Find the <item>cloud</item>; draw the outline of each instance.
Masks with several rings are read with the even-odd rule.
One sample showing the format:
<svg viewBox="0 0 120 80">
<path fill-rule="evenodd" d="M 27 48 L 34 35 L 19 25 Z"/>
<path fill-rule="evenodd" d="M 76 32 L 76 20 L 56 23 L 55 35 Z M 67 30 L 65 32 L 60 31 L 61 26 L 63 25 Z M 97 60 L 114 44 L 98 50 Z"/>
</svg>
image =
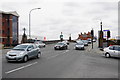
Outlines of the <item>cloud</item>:
<svg viewBox="0 0 120 80">
<path fill-rule="evenodd" d="M 8 11 L 13 10 L 13 11 L 16 10 L 20 16 L 19 19 L 20 24 L 19 25 L 20 34 L 22 34 L 23 33 L 22 28 L 26 27 L 28 33 L 29 28 L 28 27 L 28 16 L 29 12 L 32 8 L 41 7 L 41 10 L 36 10 L 31 13 L 31 26 L 32 32 L 31 30 L 32 35 L 46 36 L 49 39 L 59 39 L 60 32 L 63 32 L 65 38 L 68 38 L 68 35 L 71 33 L 75 40 L 77 38 L 79 33 L 83 32 L 87 32 L 91 30 L 93 27 L 95 30 L 95 34 L 97 35 L 100 28 L 100 23 L 99 25 L 100 19 L 103 21 L 103 29 L 107 29 L 106 28 L 110 29 L 112 33 L 116 33 L 115 30 L 117 30 L 117 8 L 117 2 L 99 1 L 99 2 L 96 0 L 87 1 L 79 0 L 57 0 L 24 0 L 20 1 L 16 0 L 8 1 L 9 0 L 3 2 L 4 5 L 2 5 L 2 10 Z"/>
</svg>

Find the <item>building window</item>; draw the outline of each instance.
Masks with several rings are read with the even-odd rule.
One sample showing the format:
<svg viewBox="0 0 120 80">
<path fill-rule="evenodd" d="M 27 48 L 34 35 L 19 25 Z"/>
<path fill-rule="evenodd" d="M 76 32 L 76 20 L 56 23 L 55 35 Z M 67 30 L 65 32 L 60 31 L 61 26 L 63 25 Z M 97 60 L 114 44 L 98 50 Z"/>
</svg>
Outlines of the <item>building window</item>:
<svg viewBox="0 0 120 80">
<path fill-rule="evenodd" d="M 2 22 L 2 26 L 4 26 L 4 22 Z"/>
<path fill-rule="evenodd" d="M 2 30 L 2 34 L 4 34 L 4 30 Z"/>
<path fill-rule="evenodd" d="M 2 38 L 0 38 L 0 42 L 2 42 Z"/>
<path fill-rule="evenodd" d="M 6 16 L 2 15 L 3 18 Z"/>
<path fill-rule="evenodd" d="M 0 34 L 2 34 L 2 30 L 0 30 Z"/>
<path fill-rule="evenodd" d="M 10 25 L 10 21 L 9 23 L 10 16 L 8 14 L 7 18 L 7 22 L 8 28 Z"/>
<path fill-rule="evenodd" d="M 2 42 L 6 41 L 4 40 L 6 39 L 2 38 Z"/>
</svg>

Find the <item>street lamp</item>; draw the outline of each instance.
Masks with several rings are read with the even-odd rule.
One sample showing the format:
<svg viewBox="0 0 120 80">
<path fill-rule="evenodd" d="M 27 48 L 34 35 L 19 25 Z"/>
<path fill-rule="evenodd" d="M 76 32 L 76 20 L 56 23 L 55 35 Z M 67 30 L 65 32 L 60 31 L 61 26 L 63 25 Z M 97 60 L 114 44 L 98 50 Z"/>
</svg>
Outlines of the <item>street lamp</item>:
<svg viewBox="0 0 120 80">
<path fill-rule="evenodd" d="M 40 8 L 34 8 L 30 10 L 29 15 L 29 37 L 31 40 L 31 13 L 32 11 L 38 9 L 42 9 Z"/>
</svg>

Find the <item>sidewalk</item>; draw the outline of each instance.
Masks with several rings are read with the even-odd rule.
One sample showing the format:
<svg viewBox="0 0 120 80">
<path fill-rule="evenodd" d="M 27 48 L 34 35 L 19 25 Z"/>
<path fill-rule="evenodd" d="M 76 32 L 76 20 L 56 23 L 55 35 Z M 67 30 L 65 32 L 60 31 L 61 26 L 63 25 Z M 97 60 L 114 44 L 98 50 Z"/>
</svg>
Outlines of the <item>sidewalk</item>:
<svg viewBox="0 0 120 80">
<path fill-rule="evenodd" d="M 92 48 L 92 44 L 89 46 L 91 47 L 89 51 L 92 52 L 96 53 L 100 53 L 104 52 L 99 49 L 101 48 L 98 48 L 98 42 L 94 42 L 93 45 L 93 50 Z"/>
</svg>

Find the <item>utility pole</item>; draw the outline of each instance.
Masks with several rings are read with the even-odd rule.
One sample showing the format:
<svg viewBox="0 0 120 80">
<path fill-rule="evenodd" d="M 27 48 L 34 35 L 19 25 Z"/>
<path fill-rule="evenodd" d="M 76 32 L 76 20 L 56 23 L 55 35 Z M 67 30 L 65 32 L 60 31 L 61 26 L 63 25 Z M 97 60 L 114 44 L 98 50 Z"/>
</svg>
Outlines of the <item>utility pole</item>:
<svg viewBox="0 0 120 80">
<path fill-rule="evenodd" d="M 92 40 L 91 38 L 92 42 L 92 50 L 93 48 L 93 42 L 94 34 L 94 30 L 92 28 L 91 33 Z"/>
</svg>

